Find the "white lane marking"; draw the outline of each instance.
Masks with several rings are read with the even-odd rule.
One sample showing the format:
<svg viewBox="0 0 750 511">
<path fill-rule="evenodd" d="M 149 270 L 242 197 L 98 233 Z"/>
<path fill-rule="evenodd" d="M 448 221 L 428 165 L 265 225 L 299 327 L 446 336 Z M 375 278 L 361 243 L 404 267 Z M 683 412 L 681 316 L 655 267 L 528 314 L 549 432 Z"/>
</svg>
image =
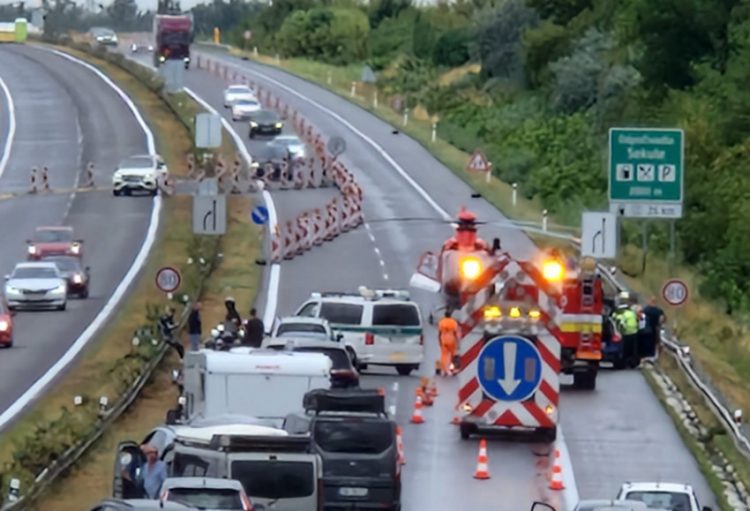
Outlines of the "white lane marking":
<svg viewBox="0 0 750 511">
<path fill-rule="evenodd" d="M 10 158 L 16 130 L 16 123 L 15 106 L 13 98 L 9 89 L 3 79 L 0 77 L 0 88 L 5 96 L 8 110 L 8 131 L 2 156 L 0 158 L 0 177 L 2 177 Z"/>
<path fill-rule="evenodd" d="M 81 174 L 80 170 L 83 164 L 83 145 L 84 137 L 80 122 L 80 117 L 76 114 L 75 123 L 77 135 L 78 153 L 76 163 L 79 170 L 75 175 L 75 179 L 73 189 L 77 191 L 80 181 Z M 76 192 L 74 191 L 70 193 L 63 218 L 67 218 L 69 214 L 76 196 Z"/>
<path fill-rule="evenodd" d="M 263 320 L 264 326 L 268 331 L 274 322 L 278 305 L 278 297 L 280 284 L 281 268 L 281 264 L 272 264 L 271 266 L 267 288 L 266 301 Z M 196 93 L 188 88 L 184 88 L 185 92 L 209 112 L 219 116 L 224 128 L 232 138 L 236 146 L 245 160 L 249 167 L 252 162 L 252 158 L 247 149 L 241 136 L 236 132 L 231 124 L 213 107 Z M 278 219 L 277 214 L 271 193 L 267 190 L 263 190 L 263 198 L 269 213 L 268 225 L 269 233 L 274 232 L 278 226 Z M 258 181 L 259 186 L 262 186 L 262 182 Z"/>
<path fill-rule="evenodd" d="M 367 143 L 389 163 L 435 211 L 446 220 L 452 219 L 444 209 L 440 207 L 437 203 L 378 143 L 361 131 L 340 115 L 317 102 L 307 97 L 272 77 L 248 67 L 240 66 L 230 63 L 232 67 L 243 71 L 247 71 L 266 80 L 305 102 L 315 107 L 341 123 Z M 566 502 L 574 500 L 577 505 L 578 492 L 575 481 L 572 464 L 563 438 L 558 441 L 560 448 L 562 463 L 570 468 L 567 472 L 570 482 L 564 491 Z M 567 509 L 570 511 L 574 510 L 575 505 Z"/>
<path fill-rule="evenodd" d="M 381 252 L 379 248 L 376 246 L 377 247 L 373 247 L 375 248 L 373 249 L 376 254 L 380 257 L 381 256 Z"/>
<path fill-rule="evenodd" d="M 45 389 L 75 358 L 82 351 L 113 313 L 128 290 L 133 281 L 144 266 L 157 235 L 162 204 L 161 195 L 156 195 L 153 200 L 153 206 L 146 235 L 140 249 L 128 271 L 107 302 L 89 325 L 56 363 L 0 415 L 0 430 L 42 393 Z M 149 154 L 155 154 L 154 136 L 135 105 L 129 97 L 115 84 L 96 68 L 85 62 L 56 50 L 43 49 L 57 54 L 92 71 L 119 95 L 125 103 L 146 135 Z"/>
<path fill-rule="evenodd" d="M 385 281 L 389 280 L 389 276 L 388 273 L 383 273 L 383 277 Z"/>
</svg>

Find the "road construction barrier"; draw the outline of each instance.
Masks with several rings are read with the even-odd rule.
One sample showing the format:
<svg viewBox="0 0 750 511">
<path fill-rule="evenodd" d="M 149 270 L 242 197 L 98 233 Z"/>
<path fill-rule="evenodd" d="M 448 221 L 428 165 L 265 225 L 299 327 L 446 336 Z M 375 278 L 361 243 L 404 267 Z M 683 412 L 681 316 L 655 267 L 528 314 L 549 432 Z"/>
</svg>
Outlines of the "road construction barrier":
<svg viewBox="0 0 750 511">
<path fill-rule="evenodd" d="M 286 228 L 284 231 L 284 235 L 283 258 L 286 260 L 292 259 L 296 253 L 297 249 L 295 242 L 295 230 L 293 226 L 291 221 L 286 221 Z"/>
<path fill-rule="evenodd" d="M 48 192 L 50 190 L 49 181 L 49 170 L 47 166 L 42 167 L 41 178 L 41 187 L 44 192 Z"/>
<path fill-rule="evenodd" d="M 311 157 L 306 160 L 305 167 L 307 171 L 307 188 L 316 188 L 316 181 L 314 159 Z M 323 187 L 325 186 L 325 182 L 321 182 L 320 186 Z M 323 172 L 325 175 L 325 168 L 323 168 Z"/>
<path fill-rule="evenodd" d="M 174 182 L 168 174 L 161 176 L 158 180 L 158 187 L 162 192 L 164 194 L 170 196 L 175 193 L 175 189 Z"/>
<path fill-rule="evenodd" d="M 351 225 L 349 211 L 350 204 L 350 200 L 348 196 L 342 194 L 341 199 L 340 222 L 340 232 L 347 232 L 351 230 Z"/>
<path fill-rule="evenodd" d="M 305 188 L 306 174 L 304 165 L 296 161 L 292 161 L 291 167 L 294 178 L 294 188 L 298 190 Z"/>
<path fill-rule="evenodd" d="M 318 246 L 322 245 L 325 237 L 325 223 L 320 209 L 316 208 L 314 211 L 313 222 L 313 245 Z"/>
<path fill-rule="evenodd" d="M 86 188 L 92 188 L 95 186 L 94 177 L 94 166 L 93 162 L 89 162 L 86 166 L 84 172 L 84 183 L 81 185 Z"/>
<path fill-rule="evenodd" d="M 38 168 L 36 167 L 32 167 L 30 177 L 30 188 L 29 193 L 37 193 L 38 191 Z"/>
<path fill-rule="evenodd" d="M 310 224 L 309 220 L 309 216 L 307 212 L 303 212 L 298 216 L 297 220 L 298 230 L 300 234 L 300 242 L 299 253 L 312 249 L 312 242 Z"/>
<path fill-rule="evenodd" d="M 274 226 L 274 227 L 271 233 L 270 247 L 271 253 L 271 259 L 272 263 L 280 263 L 283 259 L 283 249 L 282 245 L 283 243 L 281 235 L 278 224 Z"/>
</svg>

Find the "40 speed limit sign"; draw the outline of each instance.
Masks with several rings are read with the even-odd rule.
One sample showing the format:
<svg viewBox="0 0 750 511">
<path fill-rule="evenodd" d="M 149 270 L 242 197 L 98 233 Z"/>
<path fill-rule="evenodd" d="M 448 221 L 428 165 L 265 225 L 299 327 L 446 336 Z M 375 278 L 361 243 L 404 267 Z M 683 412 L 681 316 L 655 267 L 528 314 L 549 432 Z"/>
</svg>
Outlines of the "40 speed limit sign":
<svg viewBox="0 0 750 511">
<path fill-rule="evenodd" d="M 170 293 L 175 291 L 180 287 L 181 281 L 181 275 L 177 269 L 170 267 L 163 267 L 157 272 L 155 280 L 157 288 L 166 293 Z"/>
<path fill-rule="evenodd" d="M 679 306 L 683 304 L 687 301 L 689 294 L 688 287 L 686 283 L 678 279 L 670 279 L 664 285 L 662 291 L 662 296 L 667 303 L 673 306 Z"/>
</svg>

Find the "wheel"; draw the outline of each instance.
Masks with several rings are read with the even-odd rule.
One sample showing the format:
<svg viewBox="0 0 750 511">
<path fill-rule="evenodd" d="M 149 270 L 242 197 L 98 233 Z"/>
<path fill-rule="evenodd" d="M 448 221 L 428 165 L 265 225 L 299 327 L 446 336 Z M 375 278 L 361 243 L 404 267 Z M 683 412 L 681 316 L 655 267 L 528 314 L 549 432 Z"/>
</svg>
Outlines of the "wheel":
<svg viewBox="0 0 750 511">
<path fill-rule="evenodd" d="M 249 137 L 250 139 L 254 139 L 255 135 L 254 132 L 250 131 L 249 133 Z"/>
<path fill-rule="evenodd" d="M 117 197 L 119 197 L 121 195 L 121 191 L 119 190 L 113 190 L 113 195 Z"/>
<path fill-rule="evenodd" d="M 399 375 L 403 376 L 407 376 L 411 374 L 411 373 L 414 369 L 414 366 L 410 365 L 397 365 L 396 369 Z"/>
<path fill-rule="evenodd" d="M 17 310 L 17 308 L 13 306 L 8 306 L 8 310 L 12 312 Z"/>
<path fill-rule="evenodd" d="M 472 429 L 468 424 L 462 423 L 460 425 L 460 433 L 461 439 L 465 440 L 469 439 L 472 433 Z"/>
<path fill-rule="evenodd" d="M 430 325 L 434 325 L 434 316 L 432 312 L 431 312 L 428 317 L 428 322 Z"/>
<path fill-rule="evenodd" d="M 65 311 L 66 309 L 67 304 L 65 301 L 64 303 L 59 306 L 58 305 L 58 310 L 61 311 Z"/>
<path fill-rule="evenodd" d="M 541 428 L 537 430 L 537 434 L 538 433 L 542 442 L 547 443 L 551 443 L 555 442 L 557 435 L 557 430 L 556 426 L 551 428 Z"/>
<path fill-rule="evenodd" d="M 623 357 L 619 357 L 613 361 L 613 365 L 614 369 L 618 370 L 622 370 L 626 368 L 627 366 L 627 362 Z"/>
<path fill-rule="evenodd" d="M 89 291 L 87 287 L 81 294 L 80 292 L 80 297 L 83 299 L 87 299 L 89 296 Z"/>
<path fill-rule="evenodd" d="M 574 373 L 574 382 L 573 384 L 574 388 L 584 390 L 594 390 L 596 386 L 597 371 L 590 371 L 588 372 Z"/>
</svg>

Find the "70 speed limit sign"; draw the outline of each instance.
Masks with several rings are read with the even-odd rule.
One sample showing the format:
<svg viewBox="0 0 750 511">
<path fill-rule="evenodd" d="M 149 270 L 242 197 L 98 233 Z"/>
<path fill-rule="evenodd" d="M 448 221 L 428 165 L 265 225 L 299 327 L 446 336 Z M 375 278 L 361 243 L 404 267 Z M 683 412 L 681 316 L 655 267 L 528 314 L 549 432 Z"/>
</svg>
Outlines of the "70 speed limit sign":
<svg viewBox="0 0 750 511">
<path fill-rule="evenodd" d="M 181 283 L 181 275 L 177 269 L 170 267 L 163 267 L 157 272 L 155 281 L 158 288 L 162 291 L 168 293 L 176 291 L 179 287 Z"/>
<path fill-rule="evenodd" d="M 679 306 L 683 304 L 687 301 L 689 293 L 687 284 L 681 280 L 675 279 L 667 281 L 664 285 L 662 291 L 662 296 L 667 303 L 673 306 Z"/>
</svg>

